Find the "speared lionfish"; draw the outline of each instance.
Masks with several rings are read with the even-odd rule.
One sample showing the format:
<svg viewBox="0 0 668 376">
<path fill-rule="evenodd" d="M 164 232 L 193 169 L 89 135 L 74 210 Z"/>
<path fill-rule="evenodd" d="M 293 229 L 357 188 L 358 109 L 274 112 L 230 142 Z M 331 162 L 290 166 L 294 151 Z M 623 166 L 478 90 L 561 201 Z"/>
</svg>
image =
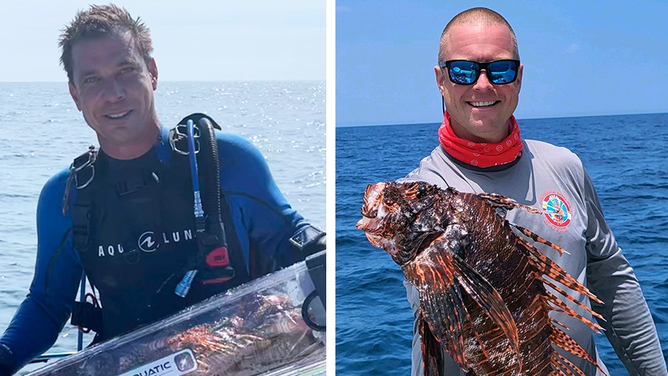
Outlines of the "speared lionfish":
<svg viewBox="0 0 668 376">
<path fill-rule="evenodd" d="M 583 348 L 558 327 L 566 327 L 547 315 L 553 310 L 579 319 L 597 332 L 602 327 L 579 314 L 547 290 L 546 285 L 598 318 L 603 318 L 556 285 L 555 281 L 600 303 L 599 299 L 526 240 L 513 231 L 512 227 L 537 242 L 548 245 L 563 254 L 564 250 L 523 227 L 512 225 L 496 211 L 518 208 L 540 215 L 540 210 L 519 204 L 513 200 L 496 194 L 473 194 L 461 193 L 451 188 L 445 190 L 423 182 L 401 184 L 390 182 L 368 185 L 365 193 L 362 216 L 356 227 L 363 230 L 372 245 L 384 249 L 402 269 L 404 277 L 420 291 L 420 314 L 418 325 L 420 332 L 425 375 L 442 375 L 444 350 L 470 375 L 584 375 L 583 371 L 555 350 L 555 346 L 590 362 L 596 364 Z"/>
</svg>

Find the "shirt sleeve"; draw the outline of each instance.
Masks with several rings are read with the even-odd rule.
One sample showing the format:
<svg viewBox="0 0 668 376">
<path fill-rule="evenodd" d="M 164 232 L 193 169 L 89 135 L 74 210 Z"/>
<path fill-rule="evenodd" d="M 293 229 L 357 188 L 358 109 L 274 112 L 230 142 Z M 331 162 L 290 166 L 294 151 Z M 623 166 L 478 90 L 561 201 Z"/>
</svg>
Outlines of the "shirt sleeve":
<svg viewBox="0 0 668 376">
<path fill-rule="evenodd" d="M 300 228 L 309 224 L 289 204 L 277 186 L 272 176 L 267 163 L 261 153 L 247 140 L 239 136 L 227 134 L 219 134 L 219 154 L 221 161 L 221 185 L 234 211 L 232 217 L 238 227 L 238 233 L 243 248 L 250 249 L 245 259 L 251 267 L 251 273 L 254 277 L 291 265 L 300 260 L 299 253 L 292 245 L 289 240 Z"/>
<path fill-rule="evenodd" d="M 62 201 L 67 175 L 65 171 L 47 182 L 41 192 L 37 209 L 37 224 L 38 242 L 35 272 L 28 295 L 19 307 L 8 327 L 0 339 L 0 343 L 4 344 L 11 351 L 15 368 L 19 369 L 35 357 L 43 353 L 53 345 L 69 317 L 82 274 L 80 261 L 73 249 L 69 235 L 69 229 L 71 225 L 71 217 L 62 217 Z"/>
<path fill-rule="evenodd" d="M 589 177 L 585 171 L 585 198 L 587 207 L 588 223 L 586 232 L 588 257 L 587 268 L 588 288 L 605 303 L 601 305 L 591 301 L 592 308 L 601 314 L 606 321 L 599 320 L 599 324 L 605 329 L 605 333 L 612 346 L 627 369 L 630 375 L 668 375 L 655 326 L 648 307 L 635 274 L 616 242 L 614 236 L 605 221 L 595 189 Z"/>
</svg>

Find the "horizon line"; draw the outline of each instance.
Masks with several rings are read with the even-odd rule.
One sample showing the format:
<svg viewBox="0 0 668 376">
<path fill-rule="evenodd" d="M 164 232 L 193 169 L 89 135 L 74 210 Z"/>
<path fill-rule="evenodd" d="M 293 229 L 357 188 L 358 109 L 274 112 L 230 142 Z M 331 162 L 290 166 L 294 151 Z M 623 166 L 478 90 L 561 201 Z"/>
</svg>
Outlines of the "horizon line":
<svg viewBox="0 0 668 376">
<path fill-rule="evenodd" d="M 581 115 L 572 115 L 552 117 L 535 117 L 517 118 L 518 121 L 529 120 L 557 119 L 581 118 L 594 117 L 626 116 L 643 115 L 655 115 L 668 114 L 668 110 L 664 112 L 631 113 L 607 114 Z M 364 127 L 390 126 L 399 125 L 404 125 L 408 126 L 413 125 L 419 125 L 440 124 L 440 122 L 416 122 L 414 123 L 401 123 L 379 124 L 358 124 L 336 125 L 336 128 Z"/>
</svg>

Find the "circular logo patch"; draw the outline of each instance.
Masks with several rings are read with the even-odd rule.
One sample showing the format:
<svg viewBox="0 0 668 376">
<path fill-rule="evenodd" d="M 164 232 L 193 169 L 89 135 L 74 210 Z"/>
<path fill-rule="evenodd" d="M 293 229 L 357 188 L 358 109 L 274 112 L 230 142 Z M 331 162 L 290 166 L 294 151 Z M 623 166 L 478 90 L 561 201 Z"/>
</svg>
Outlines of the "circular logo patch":
<svg viewBox="0 0 668 376">
<path fill-rule="evenodd" d="M 552 191 L 545 194 L 541 202 L 546 219 L 552 224 L 562 228 L 568 225 L 572 219 L 572 215 L 570 211 L 570 207 L 568 203 L 561 193 L 554 191 Z"/>
<path fill-rule="evenodd" d="M 141 235 L 138 241 L 138 245 L 141 250 L 145 252 L 150 253 L 156 250 L 160 246 L 154 238 L 154 233 L 151 231 L 147 231 Z"/>
</svg>

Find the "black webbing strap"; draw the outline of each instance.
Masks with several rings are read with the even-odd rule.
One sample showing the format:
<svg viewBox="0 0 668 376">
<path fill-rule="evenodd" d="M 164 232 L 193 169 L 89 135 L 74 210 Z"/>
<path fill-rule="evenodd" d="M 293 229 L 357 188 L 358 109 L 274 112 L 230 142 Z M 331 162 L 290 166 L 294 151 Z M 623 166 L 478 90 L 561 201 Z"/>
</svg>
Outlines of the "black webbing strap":
<svg viewBox="0 0 668 376">
<path fill-rule="evenodd" d="M 87 250 L 90 243 L 90 204 L 84 204 L 77 202 L 72 207 L 72 236 L 75 248 L 82 252 Z"/>
<path fill-rule="evenodd" d="M 95 163 L 97 159 L 98 150 L 95 147 L 91 146 L 88 151 L 79 156 L 75 159 L 70 167 L 70 173 L 65 191 L 63 207 L 63 214 L 66 215 L 70 209 L 69 197 L 72 189 L 77 190 L 75 202 L 71 204 L 72 218 L 72 229 L 73 243 L 76 248 L 81 251 L 85 251 L 90 244 L 91 226 L 90 222 L 91 218 L 92 204 L 91 189 L 86 189 L 93 181 L 95 174 Z M 71 187 L 74 182 L 74 188 Z"/>
<path fill-rule="evenodd" d="M 324 250 L 307 257 L 305 261 L 308 269 L 309 274 L 314 285 L 316 293 L 320 298 L 324 307 L 326 308 L 326 252 Z"/>
<path fill-rule="evenodd" d="M 133 193 L 142 189 L 147 188 L 151 185 L 159 182 L 158 176 L 153 172 L 143 172 L 140 176 L 136 176 L 132 177 L 116 182 L 116 190 L 119 196 L 124 196 Z"/>
<path fill-rule="evenodd" d="M 91 236 L 91 217 L 92 207 L 90 194 L 82 190 L 78 192 L 76 201 L 72 206 L 72 234 L 74 247 L 78 250 L 82 252 L 86 251 L 90 244 Z"/>
<path fill-rule="evenodd" d="M 71 324 L 74 325 L 89 329 L 97 333 L 101 333 L 103 328 L 103 322 L 102 309 L 99 307 L 95 307 L 92 303 L 75 301 L 74 304 L 71 319 Z"/>
</svg>

